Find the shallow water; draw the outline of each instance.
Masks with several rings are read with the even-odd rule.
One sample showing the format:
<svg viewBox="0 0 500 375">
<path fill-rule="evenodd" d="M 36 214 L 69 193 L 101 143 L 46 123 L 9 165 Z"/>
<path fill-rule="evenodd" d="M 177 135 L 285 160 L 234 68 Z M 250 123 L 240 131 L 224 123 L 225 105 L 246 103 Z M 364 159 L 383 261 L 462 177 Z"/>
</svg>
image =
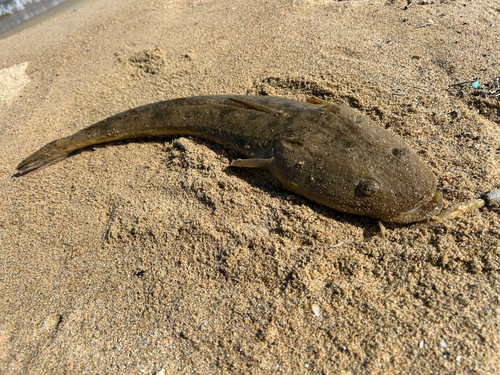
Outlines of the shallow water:
<svg viewBox="0 0 500 375">
<path fill-rule="evenodd" d="M 0 34 L 5 32 L 14 27 L 48 10 L 66 1 L 67 0 L 0 0 Z"/>
</svg>

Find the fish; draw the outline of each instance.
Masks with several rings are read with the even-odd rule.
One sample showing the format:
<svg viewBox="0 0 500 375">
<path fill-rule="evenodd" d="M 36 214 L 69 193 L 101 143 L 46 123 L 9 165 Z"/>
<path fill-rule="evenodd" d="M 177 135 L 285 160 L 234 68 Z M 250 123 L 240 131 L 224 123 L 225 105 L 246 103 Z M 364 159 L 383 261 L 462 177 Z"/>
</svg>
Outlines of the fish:
<svg viewBox="0 0 500 375">
<path fill-rule="evenodd" d="M 52 141 L 22 161 L 17 167 L 19 177 L 63 160 L 75 151 L 94 145 L 115 141 L 153 137 L 194 136 L 216 143 L 233 150 L 245 157 L 231 161 L 232 167 L 265 169 L 289 190 L 308 199 L 339 211 L 372 217 L 388 223 L 407 224 L 422 221 L 438 214 L 443 206 L 441 191 L 437 187 L 437 180 L 431 169 L 399 136 L 377 125 L 366 116 L 349 107 L 313 98 L 301 101 L 279 97 L 228 95 L 213 95 L 173 99 L 145 105 L 111 116 L 67 137 Z"/>
</svg>

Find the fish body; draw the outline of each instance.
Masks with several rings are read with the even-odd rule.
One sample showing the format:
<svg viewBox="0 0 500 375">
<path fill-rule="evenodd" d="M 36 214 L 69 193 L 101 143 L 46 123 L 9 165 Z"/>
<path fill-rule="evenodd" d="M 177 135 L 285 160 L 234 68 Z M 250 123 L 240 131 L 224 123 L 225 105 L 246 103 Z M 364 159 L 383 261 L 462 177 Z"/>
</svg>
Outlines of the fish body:
<svg viewBox="0 0 500 375">
<path fill-rule="evenodd" d="M 309 199 L 340 211 L 370 216 L 387 222 L 408 223 L 419 221 L 435 215 L 442 209 L 442 200 L 435 177 L 429 167 L 396 135 L 376 125 L 367 117 L 348 107 L 325 102 L 312 98 L 307 103 L 276 97 L 233 96 L 202 96 L 169 100 L 138 107 L 107 118 L 68 137 L 51 142 L 20 163 L 18 169 L 20 176 L 64 159 L 73 151 L 93 145 L 114 141 L 138 138 L 189 135 L 212 141 L 239 152 L 247 158 L 233 161 L 232 166 L 267 169 L 288 189 Z"/>
</svg>

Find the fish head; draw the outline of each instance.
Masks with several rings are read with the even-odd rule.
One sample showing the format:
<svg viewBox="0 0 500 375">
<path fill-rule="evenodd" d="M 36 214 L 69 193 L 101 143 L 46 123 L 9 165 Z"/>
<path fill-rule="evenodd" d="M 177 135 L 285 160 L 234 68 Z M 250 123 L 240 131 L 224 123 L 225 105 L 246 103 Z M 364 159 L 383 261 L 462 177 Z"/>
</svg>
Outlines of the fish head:
<svg viewBox="0 0 500 375">
<path fill-rule="evenodd" d="M 442 208 L 442 194 L 437 189 L 436 179 L 430 167 L 400 138 L 392 133 L 375 125 L 362 115 L 360 120 L 350 120 L 356 124 L 354 131 L 352 124 L 329 126 L 322 125 L 303 138 L 290 138 L 282 140 L 275 148 L 272 170 L 278 179 L 290 190 L 309 199 L 340 211 L 370 216 L 384 221 L 404 224 L 421 221 L 439 213 Z"/>
</svg>

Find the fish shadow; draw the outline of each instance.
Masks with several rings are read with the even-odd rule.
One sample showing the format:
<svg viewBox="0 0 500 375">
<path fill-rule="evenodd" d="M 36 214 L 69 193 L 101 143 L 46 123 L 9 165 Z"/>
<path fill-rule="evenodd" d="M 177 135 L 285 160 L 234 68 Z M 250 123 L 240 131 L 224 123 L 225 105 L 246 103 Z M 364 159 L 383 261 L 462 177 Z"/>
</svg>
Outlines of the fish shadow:
<svg viewBox="0 0 500 375">
<path fill-rule="evenodd" d="M 271 197 L 281 199 L 289 202 L 295 206 L 308 206 L 311 210 L 317 214 L 340 223 L 354 226 L 363 230 L 363 236 L 364 240 L 368 240 L 373 237 L 381 235 L 379 220 L 365 216 L 341 212 L 315 202 L 289 191 L 272 175 L 268 171 L 257 169 L 251 169 L 227 166 L 224 171 L 230 176 L 234 176 L 263 191 Z M 181 137 L 160 137 L 158 138 L 140 138 L 132 140 L 128 140 L 116 141 L 93 145 L 85 148 L 78 149 L 69 154 L 67 158 L 71 158 L 82 153 L 91 152 L 99 148 L 134 143 L 149 143 L 166 144 L 164 143 Z M 235 151 L 223 147 L 223 146 L 195 137 L 187 137 L 198 143 L 210 149 L 215 153 L 226 157 L 230 160 L 242 158 L 242 155 Z M 18 171 L 10 177 L 15 178 L 25 177 L 36 171 L 21 175 Z M 403 225 L 388 224 L 384 223 L 389 230 Z"/>
<path fill-rule="evenodd" d="M 228 175 L 236 177 L 244 181 L 250 185 L 256 187 L 271 197 L 286 201 L 296 207 L 307 206 L 316 214 L 345 225 L 350 225 L 363 230 L 363 239 L 366 241 L 373 237 L 381 235 L 379 220 L 370 217 L 342 212 L 315 202 L 294 193 L 286 189 L 275 177 L 265 170 L 249 169 L 228 166 L 225 171 Z M 389 229 L 398 226 L 383 224 Z M 236 152 L 234 159 L 238 159 Z M 279 232 L 280 228 L 275 230 Z"/>
</svg>

